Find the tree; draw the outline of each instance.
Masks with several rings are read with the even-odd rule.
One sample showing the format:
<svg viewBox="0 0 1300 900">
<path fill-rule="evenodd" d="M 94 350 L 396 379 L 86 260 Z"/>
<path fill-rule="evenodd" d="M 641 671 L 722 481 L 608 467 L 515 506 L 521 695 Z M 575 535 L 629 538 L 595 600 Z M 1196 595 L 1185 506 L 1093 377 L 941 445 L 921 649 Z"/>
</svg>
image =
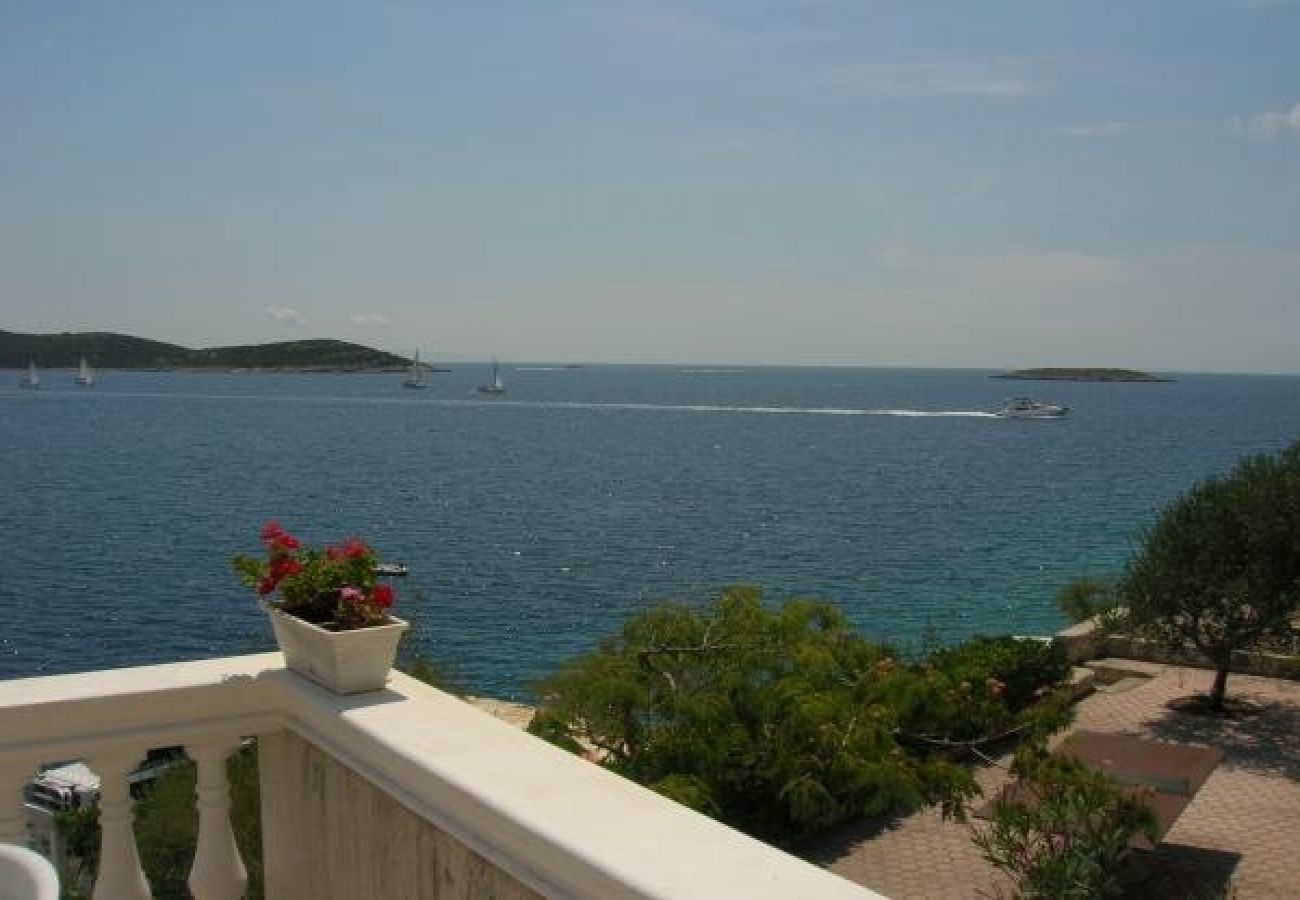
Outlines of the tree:
<svg viewBox="0 0 1300 900">
<path fill-rule="evenodd" d="M 605 766 L 682 803 L 765 840 L 782 844 L 849 818 L 934 802 L 955 816 L 976 788 L 968 771 L 949 760 L 953 741 L 990 726 L 1002 732 L 1018 721 L 1004 698 L 1013 673 L 978 667 L 972 658 L 946 660 L 944 664 L 901 665 L 894 650 L 856 635 L 834 606 L 799 598 L 768 610 L 757 588 L 735 587 L 721 591 L 710 610 L 697 611 L 676 602 L 660 605 L 633 617 L 595 651 L 573 660 L 537 686 L 543 704 L 529 731 L 568 749 L 593 748 Z M 995 643 L 978 654 L 992 662 L 1023 660 Z"/>
<path fill-rule="evenodd" d="M 1300 441 L 1278 456 L 1258 455 L 1243 459 L 1228 476 L 1208 478 L 1165 508 L 1143 538 L 1138 552 L 1128 565 L 1120 589 L 1136 632 L 1147 633 L 1178 651 L 1193 648 L 1209 659 L 1217 673 L 1207 702 L 1212 710 L 1222 711 L 1234 651 L 1246 649 L 1265 638 L 1289 631 L 1291 619 L 1300 605 Z"/>
</svg>

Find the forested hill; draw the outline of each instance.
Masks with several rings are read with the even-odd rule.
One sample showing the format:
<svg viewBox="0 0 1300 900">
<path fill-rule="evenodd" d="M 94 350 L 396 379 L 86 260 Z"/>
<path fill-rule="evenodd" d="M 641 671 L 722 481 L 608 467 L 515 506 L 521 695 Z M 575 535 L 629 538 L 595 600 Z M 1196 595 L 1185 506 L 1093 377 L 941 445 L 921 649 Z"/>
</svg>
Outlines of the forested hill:
<svg viewBox="0 0 1300 900">
<path fill-rule="evenodd" d="M 395 355 L 348 342 L 324 339 L 282 342 L 267 344 L 211 348 L 195 350 L 172 344 L 107 332 L 28 334 L 0 331 L 0 368 L 22 368 L 33 360 L 39 368 L 74 368 L 83 355 L 95 368 L 138 369 L 234 369 L 348 371 L 397 368 L 408 361 Z"/>
<path fill-rule="evenodd" d="M 231 368 L 364 370 L 369 369 L 388 369 L 405 366 L 408 360 L 392 354 L 349 342 L 325 339 L 317 339 L 266 344 L 212 348 L 192 351 L 188 365 L 195 367 Z"/>
<path fill-rule="evenodd" d="M 1172 380 L 1140 371 L 1114 368 L 1035 368 L 1018 370 L 990 377 L 997 378 L 1023 380 L 1066 381 L 1122 382 L 1162 382 Z"/>
</svg>

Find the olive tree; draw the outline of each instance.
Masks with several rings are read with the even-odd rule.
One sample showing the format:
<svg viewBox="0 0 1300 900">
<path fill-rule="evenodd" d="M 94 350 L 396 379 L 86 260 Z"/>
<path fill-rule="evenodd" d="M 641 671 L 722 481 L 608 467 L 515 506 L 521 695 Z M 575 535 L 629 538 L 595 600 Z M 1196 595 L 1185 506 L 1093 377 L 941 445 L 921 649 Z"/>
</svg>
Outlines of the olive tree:
<svg viewBox="0 0 1300 900">
<path fill-rule="evenodd" d="M 1227 476 L 1207 478 L 1162 510 L 1128 565 L 1120 588 L 1136 632 L 1149 634 L 1177 651 L 1194 649 L 1209 659 L 1217 672 L 1208 700 L 1211 709 L 1222 710 L 1234 651 L 1246 649 L 1265 638 L 1287 631 L 1300 602 L 1300 446 L 1299 442 L 1278 456 L 1258 455 L 1243 459 Z"/>
</svg>

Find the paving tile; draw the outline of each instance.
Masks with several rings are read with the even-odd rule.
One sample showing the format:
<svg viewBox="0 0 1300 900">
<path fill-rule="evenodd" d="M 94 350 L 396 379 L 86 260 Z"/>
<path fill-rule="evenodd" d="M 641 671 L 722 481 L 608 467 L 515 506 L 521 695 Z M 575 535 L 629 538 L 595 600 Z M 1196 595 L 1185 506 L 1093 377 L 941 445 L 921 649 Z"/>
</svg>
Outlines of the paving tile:
<svg viewBox="0 0 1300 900">
<path fill-rule="evenodd" d="M 1164 706 L 1169 700 L 1210 688 L 1212 672 L 1124 660 L 1104 660 L 1097 663 L 1151 677 L 1123 693 L 1095 693 L 1079 703 L 1074 727 L 1197 745 L 1219 746 L 1226 756 L 1158 848 L 1141 862 L 1147 877 L 1142 886 L 1143 900 L 1208 895 L 1230 883 L 1238 900 L 1265 900 L 1300 897 L 1300 683 L 1235 674 L 1229 680 L 1229 693 L 1261 703 L 1265 711 L 1256 718 L 1227 722 L 1175 713 Z M 839 874 L 895 899 L 995 897 L 995 886 L 1008 884 L 981 856 L 971 841 L 972 826 L 943 821 L 935 811 L 926 810 L 890 823 L 858 823 L 839 830 L 813 856 Z M 1007 776 L 1000 770 L 989 766 L 977 774 L 986 795 L 999 788 Z"/>
</svg>

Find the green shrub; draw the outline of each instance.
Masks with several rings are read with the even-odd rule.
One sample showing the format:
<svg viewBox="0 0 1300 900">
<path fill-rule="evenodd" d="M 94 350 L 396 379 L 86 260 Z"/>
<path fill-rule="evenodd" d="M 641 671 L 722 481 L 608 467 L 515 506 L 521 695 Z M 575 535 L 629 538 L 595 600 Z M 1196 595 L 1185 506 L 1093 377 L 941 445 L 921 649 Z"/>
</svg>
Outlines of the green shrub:
<svg viewBox="0 0 1300 900">
<path fill-rule="evenodd" d="M 1060 709 L 1028 705 L 1061 676 L 1050 649 L 987 638 L 975 651 L 946 650 L 935 664 L 903 665 L 894 649 L 855 635 L 839 611 L 824 603 L 795 599 L 768 610 L 756 588 L 734 587 L 721 592 L 706 612 L 669 602 L 635 616 L 596 650 L 570 661 L 536 687 L 543 704 L 529 730 L 561 747 L 594 746 L 606 767 L 755 836 L 783 844 L 846 819 L 934 802 L 955 815 L 976 789 L 968 771 L 952 763 L 942 742 L 980 736 L 1031 720 L 1047 729 L 1065 722 Z"/>
<path fill-rule="evenodd" d="M 987 861 L 1013 878 L 1016 897 L 1028 900 L 1093 900 L 1118 893 L 1122 863 L 1133 837 L 1141 832 L 1154 839 L 1154 816 L 1141 802 L 1121 792 L 1100 773 L 1094 772 L 1073 761 L 1054 757 L 1040 756 L 1032 762 L 1017 766 L 1024 783 L 1031 786 L 1035 799 L 1032 803 L 999 803 L 989 824 L 974 831 L 973 840 Z"/>
<path fill-rule="evenodd" d="M 991 637 L 977 636 L 957 645 L 934 652 L 926 662 L 953 680 L 983 687 L 992 680 L 1000 684 L 1001 699 L 1011 712 L 1018 712 L 1042 697 L 1048 689 L 1061 685 L 1069 678 L 1071 668 L 1063 648 L 1054 642 L 1006 636 Z"/>
<path fill-rule="evenodd" d="M 1074 580 L 1062 587 L 1054 597 L 1055 604 L 1072 624 L 1083 622 L 1114 609 L 1120 602 L 1110 581 L 1098 578 L 1085 577 Z"/>
<path fill-rule="evenodd" d="M 969 774 L 943 760 L 905 753 L 896 739 L 897 715 L 886 700 L 888 683 L 917 677 L 895 662 L 895 652 L 855 635 L 836 608 L 808 600 L 791 600 L 775 610 L 766 609 L 757 588 L 724 589 L 709 611 L 697 612 L 681 604 L 663 604 L 633 617 L 597 650 L 571 661 L 538 686 L 544 709 L 530 730 L 564 746 L 580 741 L 598 749 L 607 767 L 756 836 L 782 843 L 856 815 L 934 801 L 954 811 L 976 790 Z"/>
</svg>

